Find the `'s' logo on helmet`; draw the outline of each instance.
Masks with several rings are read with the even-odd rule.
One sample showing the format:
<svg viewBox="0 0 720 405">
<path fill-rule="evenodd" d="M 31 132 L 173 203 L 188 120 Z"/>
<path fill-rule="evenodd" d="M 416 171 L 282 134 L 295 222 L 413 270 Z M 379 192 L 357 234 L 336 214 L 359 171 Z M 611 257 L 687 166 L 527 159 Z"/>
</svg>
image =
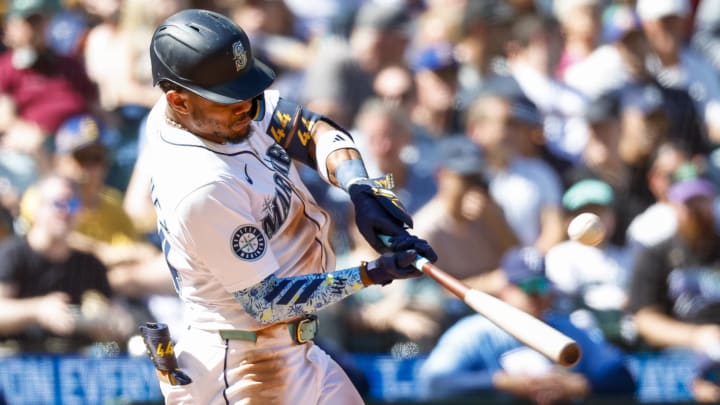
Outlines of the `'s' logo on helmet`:
<svg viewBox="0 0 720 405">
<path fill-rule="evenodd" d="M 236 71 L 241 71 L 246 67 L 247 63 L 247 56 L 246 51 L 241 41 L 238 41 L 233 44 L 232 48 L 233 52 L 233 59 L 235 62 Z"/>
</svg>

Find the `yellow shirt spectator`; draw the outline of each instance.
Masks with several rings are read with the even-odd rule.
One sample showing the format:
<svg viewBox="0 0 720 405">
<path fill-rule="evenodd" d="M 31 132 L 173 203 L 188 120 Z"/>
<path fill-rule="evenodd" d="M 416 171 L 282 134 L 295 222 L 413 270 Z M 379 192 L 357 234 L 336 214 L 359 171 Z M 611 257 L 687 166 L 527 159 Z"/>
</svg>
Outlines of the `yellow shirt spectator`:
<svg viewBox="0 0 720 405">
<path fill-rule="evenodd" d="M 131 220 L 124 210 L 122 204 L 122 195 L 118 190 L 106 186 L 99 194 L 99 202 L 96 207 L 81 207 L 76 219 L 75 231 L 92 239 L 115 245 L 127 244 L 140 240 Z M 32 186 L 23 195 L 20 206 L 20 217 L 29 224 L 32 224 L 37 207 L 39 196 L 36 187 Z"/>
</svg>

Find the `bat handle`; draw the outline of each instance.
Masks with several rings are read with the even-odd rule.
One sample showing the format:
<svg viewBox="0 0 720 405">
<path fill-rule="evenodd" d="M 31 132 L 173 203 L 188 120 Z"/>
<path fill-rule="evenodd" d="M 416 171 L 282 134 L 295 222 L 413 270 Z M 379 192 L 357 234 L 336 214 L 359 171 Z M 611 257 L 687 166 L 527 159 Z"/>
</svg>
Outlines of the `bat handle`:
<svg viewBox="0 0 720 405">
<path fill-rule="evenodd" d="M 416 269 L 431 277 L 447 288 L 456 296 L 461 299 L 465 300 L 465 295 L 471 288 L 466 284 L 449 275 L 435 266 L 426 258 L 418 254 L 418 255 L 413 264 Z M 389 246 L 391 237 L 386 235 L 379 235 L 380 240 L 387 246 Z"/>
</svg>

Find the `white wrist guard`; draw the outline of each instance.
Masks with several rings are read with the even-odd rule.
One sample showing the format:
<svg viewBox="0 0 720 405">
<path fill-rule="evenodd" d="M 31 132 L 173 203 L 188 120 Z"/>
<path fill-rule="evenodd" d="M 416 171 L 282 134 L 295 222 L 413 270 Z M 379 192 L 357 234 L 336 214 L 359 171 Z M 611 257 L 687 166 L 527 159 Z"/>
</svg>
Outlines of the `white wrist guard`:
<svg viewBox="0 0 720 405">
<path fill-rule="evenodd" d="M 358 159 L 349 159 L 340 162 L 335 169 L 335 177 L 339 186 L 343 189 L 347 191 L 351 185 L 359 181 L 366 180 L 369 178 L 362 160 Z"/>
<path fill-rule="evenodd" d="M 328 156 L 337 150 L 344 149 L 352 149 L 357 150 L 357 147 L 351 137 L 347 133 L 337 130 L 332 130 L 323 133 L 319 138 L 316 147 L 316 157 L 318 173 L 325 181 L 330 182 L 327 166 L 327 160 Z"/>
</svg>

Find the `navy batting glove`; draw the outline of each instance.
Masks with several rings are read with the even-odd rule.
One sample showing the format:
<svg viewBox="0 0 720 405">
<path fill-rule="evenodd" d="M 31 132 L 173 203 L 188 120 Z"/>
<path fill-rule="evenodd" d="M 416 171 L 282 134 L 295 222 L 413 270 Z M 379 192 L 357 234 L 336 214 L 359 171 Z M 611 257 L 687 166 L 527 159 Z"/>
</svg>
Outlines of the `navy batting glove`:
<svg viewBox="0 0 720 405">
<path fill-rule="evenodd" d="M 417 256 L 417 252 L 412 249 L 394 253 L 385 253 L 377 259 L 368 263 L 366 268 L 367 274 L 374 284 L 386 285 L 397 279 L 404 279 L 420 277 L 423 273 L 413 267 L 413 263 Z"/>
<path fill-rule="evenodd" d="M 426 240 L 410 234 L 406 231 L 402 231 L 404 232 L 391 238 L 389 247 L 392 252 L 398 252 L 411 249 L 415 250 L 418 254 L 433 263 L 437 261 L 438 257 L 436 253 Z"/>
<path fill-rule="evenodd" d="M 411 217 L 398 198 L 390 189 L 392 185 L 388 177 L 384 179 L 366 179 L 355 182 L 349 186 L 348 192 L 355 208 L 355 220 L 359 231 L 371 246 L 378 252 L 384 252 L 388 250 L 380 239 L 379 235 L 395 236 L 404 233 L 406 227 L 412 227 L 413 223 Z"/>
</svg>

